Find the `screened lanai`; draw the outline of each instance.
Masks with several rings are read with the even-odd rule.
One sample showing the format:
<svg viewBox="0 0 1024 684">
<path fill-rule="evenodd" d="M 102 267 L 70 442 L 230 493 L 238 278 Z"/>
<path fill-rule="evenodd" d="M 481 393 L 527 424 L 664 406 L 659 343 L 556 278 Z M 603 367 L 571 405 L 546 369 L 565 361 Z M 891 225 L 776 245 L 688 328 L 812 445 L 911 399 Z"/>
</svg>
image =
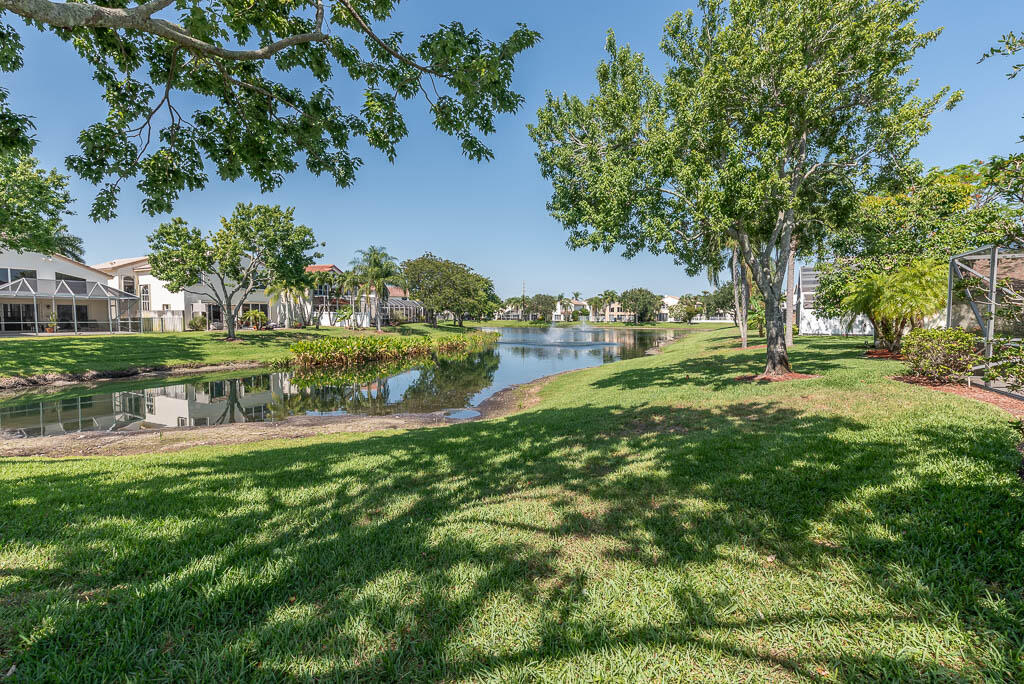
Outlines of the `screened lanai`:
<svg viewBox="0 0 1024 684">
<path fill-rule="evenodd" d="M 40 334 L 48 332 L 66 333 L 135 332 L 140 331 L 139 304 L 138 297 L 102 283 L 82 280 L 54 280 L 31 278 L 23 278 L 0 285 L 0 334 Z"/>
<path fill-rule="evenodd" d="M 989 246 L 951 258 L 946 326 L 963 328 L 980 335 L 983 346 L 984 363 L 976 367 L 972 382 L 999 392 L 1024 398 L 1024 387 L 1019 387 L 1021 378 L 1014 378 L 1007 370 L 1024 362 L 1024 245 L 1012 244 L 1008 246 Z"/>
</svg>

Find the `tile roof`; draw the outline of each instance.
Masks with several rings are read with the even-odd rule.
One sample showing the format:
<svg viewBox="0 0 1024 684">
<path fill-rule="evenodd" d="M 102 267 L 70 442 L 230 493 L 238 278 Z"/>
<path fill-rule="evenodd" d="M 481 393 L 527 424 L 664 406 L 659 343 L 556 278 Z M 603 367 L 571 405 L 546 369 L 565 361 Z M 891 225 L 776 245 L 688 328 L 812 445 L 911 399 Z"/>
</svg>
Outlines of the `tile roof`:
<svg viewBox="0 0 1024 684">
<path fill-rule="evenodd" d="M 338 271 L 342 270 L 333 264 L 320 264 L 318 265 L 310 265 L 305 268 L 305 272 L 321 272 Z"/>
</svg>

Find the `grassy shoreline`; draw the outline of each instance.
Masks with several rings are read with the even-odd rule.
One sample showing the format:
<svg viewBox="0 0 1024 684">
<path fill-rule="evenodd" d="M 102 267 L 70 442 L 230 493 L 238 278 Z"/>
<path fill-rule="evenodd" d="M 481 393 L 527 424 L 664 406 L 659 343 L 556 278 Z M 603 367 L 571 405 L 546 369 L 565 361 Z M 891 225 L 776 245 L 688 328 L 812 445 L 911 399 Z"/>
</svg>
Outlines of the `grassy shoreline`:
<svg viewBox="0 0 1024 684">
<path fill-rule="evenodd" d="M 224 341 L 224 332 L 202 332 L 37 337 L 0 338 L 0 378 L 41 378 L 46 375 L 79 376 L 90 373 L 111 373 L 154 369 L 163 370 L 236 364 L 240 362 L 252 362 L 265 365 L 286 356 L 291 345 L 297 341 L 325 337 L 370 336 L 378 334 L 372 330 L 350 330 L 342 328 L 306 328 L 265 331 L 239 330 L 237 343 Z M 434 336 L 446 334 L 464 334 L 468 329 L 447 325 L 434 328 L 424 324 L 410 324 L 386 329 L 385 336 Z"/>
<path fill-rule="evenodd" d="M 541 404 L 507 418 L 438 428 L 200 448 L 170 456 L 8 460 L 0 468 L 0 673 L 17 666 L 12 681 L 55 679 L 430 679 L 563 680 L 914 679 L 1019 680 L 1024 677 L 1024 537 L 1024 495 L 1017 475 L 1019 435 L 994 407 L 890 380 L 902 364 L 863 359 L 859 339 L 799 338 L 792 354 L 796 369 L 820 378 L 779 384 L 738 384 L 733 378 L 760 370 L 761 352 L 737 350 L 731 327 L 691 334 L 657 354 L 554 377 L 541 392 Z"/>
</svg>

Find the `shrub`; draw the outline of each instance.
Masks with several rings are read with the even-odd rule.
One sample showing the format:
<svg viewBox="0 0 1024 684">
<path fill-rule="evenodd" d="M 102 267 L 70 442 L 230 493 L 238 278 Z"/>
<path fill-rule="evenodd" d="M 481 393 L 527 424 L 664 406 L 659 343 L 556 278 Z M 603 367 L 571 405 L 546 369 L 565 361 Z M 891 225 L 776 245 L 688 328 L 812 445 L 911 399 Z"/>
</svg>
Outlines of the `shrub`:
<svg viewBox="0 0 1024 684">
<path fill-rule="evenodd" d="M 473 333 L 462 335 L 449 335 L 429 338 L 391 337 L 380 336 L 366 337 L 318 338 L 296 342 L 291 348 L 294 365 L 299 368 L 343 367 L 374 363 L 387 363 L 405 359 L 426 357 L 437 354 L 446 355 L 482 350 L 495 342 L 499 336 L 495 333 Z"/>
<path fill-rule="evenodd" d="M 257 309 L 249 309 L 241 314 L 240 319 L 245 323 L 250 325 L 255 329 L 259 330 L 264 328 L 268 322 L 268 318 L 267 314 Z"/>
<path fill-rule="evenodd" d="M 1005 338 L 998 338 L 994 341 L 993 350 L 993 355 L 990 362 L 990 367 L 985 375 L 985 379 L 991 381 L 1004 381 L 1010 390 L 1019 391 L 1024 388 L 1024 341 L 1016 341 Z"/>
<path fill-rule="evenodd" d="M 200 314 L 193 317 L 189 322 L 189 329 L 193 331 L 200 331 L 208 329 L 208 320 L 206 316 L 202 314 Z"/>
<path fill-rule="evenodd" d="M 902 344 L 902 351 L 909 366 L 911 375 L 937 382 L 949 382 L 961 379 L 971 374 L 971 370 L 981 360 L 977 350 L 979 338 L 970 332 L 958 328 L 942 329 L 924 329 L 918 328 L 905 335 Z"/>
</svg>

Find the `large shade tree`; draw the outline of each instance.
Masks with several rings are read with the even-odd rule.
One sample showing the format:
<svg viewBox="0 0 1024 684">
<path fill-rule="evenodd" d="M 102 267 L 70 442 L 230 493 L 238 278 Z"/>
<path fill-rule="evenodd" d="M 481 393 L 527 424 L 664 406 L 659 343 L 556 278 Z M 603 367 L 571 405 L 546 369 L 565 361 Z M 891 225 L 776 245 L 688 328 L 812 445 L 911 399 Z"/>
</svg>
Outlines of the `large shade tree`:
<svg viewBox="0 0 1024 684">
<path fill-rule="evenodd" d="M 494 292 L 493 282 L 466 265 L 437 257 L 429 252 L 418 258 L 404 261 L 401 265 L 411 296 L 426 308 L 430 322 L 436 324 L 437 313 L 450 312 L 457 323 L 461 325 L 465 316 L 483 317 L 492 315 L 502 303 Z"/>
<path fill-rule="evenodd" d="M 608 58 L 597 69 L 598 93 L 585 101 L 575 96 L 549 97 L 531 130 L 542 172 L 555 186 L 548 210 L 569 230 L 569 246 L 610 250 L 620 245 L 627 257 L 645 250 L 669 253 L 694 274 L 710 266 L 725 267 L 725 240 L 733 240 L 766 304 L 768 376 L 790 371 L 782 306 L 784 278 L 794 240 L 806 248 L 848 213 L 857 184 L 902 181 L 910 164 L 910 153 L 920 137 L 929 130 L 929 117 L 949 93 L 946 89 L 924 99 L 915 96 L 916 82 L 907 78 L 914 54 L 937 37 L 938 31 L 918 32 L 913 18 L 922 0 L 833 0 L 829 2 L 782 0 L 699 0 L 699 12 L 678 13 L 669 19 L 661 46 L 670 63 L 662 82 L 650 73 L 642 56 L 608 38 Z M 948 107 L 956 103 L 958 93 L 945 100 Z"/>
<path fill-rule="evenodd" d="M 182 291 L 205 298 L 211 296 L 223 313 L 227 338 L 234 339 L 236 321 L 247 298 L 251 293 L 272 283 L 300 284 L 305 282 L 305 268 L 321 255 L 314 251 L 320 246 L 309 227 L 294 223 L 293 208 L 239 203 L 230 217 L 222 218 L 220 230 L 206 234 L 177 217 L 161 225 L 148 238 L 150 249 L 149 262 L 154 276 L 164 281 L 171 292 Z"/>
<path fill-rule="evenodd" d="M 69 169 L 101 187 L 90 211 L 95 220 L 114 216 L 121 183 L 134 179 L 143 196 L 142 209 L 151 214 L 170 211 L 180 192 L 204 188 L 213 174 L 227 180 L 249 177 L 265 191 L 278 187 L 303 161 L 312 174 L 329 174 L 340 187 L 350 186 L 362 161 L 351 148 L 356 138 L 394 160 L 398 143 L 409 133 L 399 103 L 421 96 L 427 101 L 436 128 L 459 139 L 464 154 L 477 161 L 493 156 L 481 138 L 492 132 L 498 115 L 517 111 L 524 99 L 510 88 L 516 56 L 539 41 L 538 34 L 521 25 L 498 43 L 452 20 L 410 42 L 396 12 L 402 0 L 299 0 L 289 3 L 230 0 L 214 3 L 190 3 L 161 0 L 141 2 L 56 2 L 49 0 L 0 0 L 0 72 L 14 72 L 24 65 L 17 18 L 72 47 L 91 68 L 109 113 L 79 134 L 79 152 L 66 158 Z M 0 150 L 31 151 L 34 136 L 31 116 L 11 110 L 7 91 L 0 87 Z"/>
</svg>

